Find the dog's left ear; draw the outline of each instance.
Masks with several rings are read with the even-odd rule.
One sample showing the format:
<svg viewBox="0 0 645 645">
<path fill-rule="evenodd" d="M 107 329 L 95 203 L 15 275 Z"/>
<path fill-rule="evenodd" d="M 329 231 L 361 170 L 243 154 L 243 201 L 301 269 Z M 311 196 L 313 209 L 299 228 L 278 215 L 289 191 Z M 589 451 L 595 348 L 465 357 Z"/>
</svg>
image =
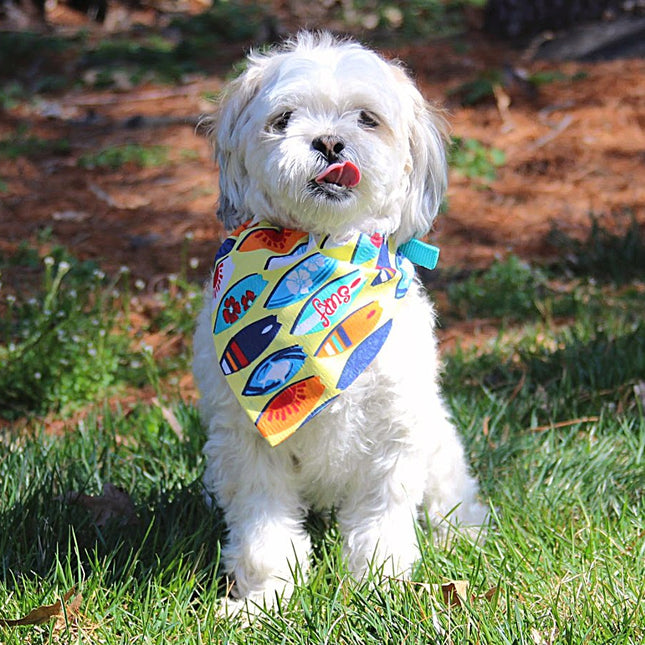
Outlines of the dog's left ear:
<svg viewBox="0 0 645 645">
<path fill-rule="evenodd" d="M 447 185 L 447 166 L 445 148 L 447 137 L 448 125 L 437 109 L 428 104 L 403 69 L 397 67 L 395 72 L 400 78 L 400 88 L 406 102 L 409 154 L 408 162 L 409 186 L 403 206 L 400 233 L 401 240 L 424 235 L 429 231 L 443 199 Z"/>
</svg>

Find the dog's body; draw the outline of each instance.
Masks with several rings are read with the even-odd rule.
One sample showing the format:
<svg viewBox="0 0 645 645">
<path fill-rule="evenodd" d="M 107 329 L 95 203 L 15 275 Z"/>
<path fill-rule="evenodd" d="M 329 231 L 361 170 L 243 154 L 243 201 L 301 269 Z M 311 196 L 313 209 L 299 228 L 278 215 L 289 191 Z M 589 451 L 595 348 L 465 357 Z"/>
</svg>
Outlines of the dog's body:
<svg viewBox="0 0 645 645">
<path fill-rule="evenodd" d="M 201 412 L 209 434 L 204 450 L 207 460 L 204 484 L 224 512 L 229 534 L 222 553 L 224 567 L 235 579 L 235 596 L 272 604 L 276 595 L 289 594 L 295 565 L 304 571 L 308 564 L 311 544 L 303 523 L 308 508 L 335 508 L 350 571 L 360 577 L 371 563 L 387 565 L 386 573 L 406 574 L 418 555 L 414 520 L 423 507 L 434 524 L 456 523 L 471 527 L 483 524 L 486 510 L 477 502 L 477 485 L 469 474 L 462 446 L 445 410 L 437 384 L 438 361 L 434 333 L 434 312 L 419 282 L 412 283 L 387 339 L 373 361 L 341 395 L 288 439 L 272 448 L 242 409 L 219 366 L 213 339 L 210 294 L 195 335 L 194 373 L 201 393 Z M 335 42 L 330 36 L 304 34 L 277 53 L 253 57 L 243 75 L 232 83 L 216 122 L 215 140 L 220 168 L 220 216 L 229 228 L 248 220 L 261 220 L 342 240 L 357 233 L 390 235 L 400 243 L 428 231 L 445 191 L 445 165 L 440 121 L 401 69 L 356 44 Z M 329 167 L 340 162 L 360 169 L 360 176 L 347 181 L 332 173 L 330 181 L 324 179 Z"/>
</svg>

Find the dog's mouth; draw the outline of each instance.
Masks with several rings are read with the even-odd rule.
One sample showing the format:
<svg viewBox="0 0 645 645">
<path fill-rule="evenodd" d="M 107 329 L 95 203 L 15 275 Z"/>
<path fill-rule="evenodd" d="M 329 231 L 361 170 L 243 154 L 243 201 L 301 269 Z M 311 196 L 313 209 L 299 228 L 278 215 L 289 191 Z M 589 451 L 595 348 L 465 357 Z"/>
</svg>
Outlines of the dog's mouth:
<svg viewBox="0 0 645 645">
<path fill-rule="evenodd" d="M 311 181 L 311 185 L 315 192 L 329 198 L 336 199 L 341 199 L 349 194 L 352 189 L 357 186 L 361 178 L 361 174 L 359 169 L 356 165 L 349 161 L 338 162 L 331 164 Z"/>
<path fill-rule="evenodd" d="M 320 185 L 329 184 L 345 188 L 353 188 L 360 182 L 361 176 L 360 171 L 356 165 L 349 161 L 342 161 L 344 162 L 330 164 L 324 171 L 315 177 L 314 181 Z"/>
</svg>

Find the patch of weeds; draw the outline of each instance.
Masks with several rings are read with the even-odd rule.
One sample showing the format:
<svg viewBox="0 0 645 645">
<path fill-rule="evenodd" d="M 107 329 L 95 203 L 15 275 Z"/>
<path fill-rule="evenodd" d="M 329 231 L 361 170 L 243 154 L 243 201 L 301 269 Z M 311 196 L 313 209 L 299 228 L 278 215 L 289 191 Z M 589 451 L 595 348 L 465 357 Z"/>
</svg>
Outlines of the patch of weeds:
<svg viewBox="0 0 645 645">
<path fill-rule="evenodd" d="M 71 148 L 69 142 L 65 139 L 43 139 L 39 137 L 28 135 L 28 128 L 24 125 L 19 127 L 15 133 L 4 139 L 0 140 L 0 158 L 16 159 L 20 157 L 35 158 L 46 155 L 64 155 L 69 153 Z"/>
<path fill-rule="evenodd" d="M 628 214 L 629 223 L 623 232 L 612 232 L 603 227 L 596 216 L 591 217 L 592 224 L 587 239 L 580 241 L 555 228 L 550 231 L 548 240 L 559 252 L 563 259 L 564 266 L 575 274 L 587 276 L 622 284 L 634 278 L 645 276 L 645 233 L 632 214 Z"/>
<path fill-rule="evenodd" d="M 2 300 L 6 303 L 0 319 L 0 398 L 3 402 L 0 415 L 11 419 L 27 413 L 38 413 L 81 405 L 106 392 L 107 388 L 118 381 L 141 382 L 143 371 L 132 364 L 129 337 L 118 328 L 124 328 L 123 307 L 115 290 L 122 278 L 121 274 L 109 282 L 93 263 L 78 262 L 59 247 L 39 265 L 41 280 L 36 288 L 20 284 L 14 293 L 8 293 Z M 33 254 L 24 249 L 22 255 L 28 266 L 34 266 Z M 15 257 L 11 262 L 5 262 L 5 266 L 17 266 Z"/>
<path fill-rule="evenodd" d="M 481 317 L 505 318 L 515 320 L 537 315 L 536 300 L 543 291 L 547 280 L 541 271 L 520 260 L 517 256 L 512 255 L 504 260 L 499 260 L 483 273 L 473 273 L 465 281 L 451 284 L 448 289 L 450 303 L 461 316 L 470 318 Z"/>
<path fill-rule="evenodd" d="M 197 53 L 205 53 L 211 49 L 214 40 L 221 40 L 225 42 L 233 42 L 251 39 L 256 36 L 263 23 L 268 17 L 266 8 L 260 3 L 251 3 L 235 1 L 215 0 L 208 11 L 186 18 L 177 18 L 171 22 L 171 26 L 180 30 L 184 36 L 184 40 L 177 48 L 177 55 L 186 56 Z"/>
<path fill-rule="evenodd" d="M 169 288 L 158 294 L 162 306 L 152 321 L 152 328 L 170 330 L 174 333 L 182 334 L 187 337 L 191 335 L 194 329 L 196 316 L 202 303 L 203 296 L 201 290 L 195 285 L 190 283 L 181 276 L 170 275 Z"/>
<path fill-rule="evenodd" d="M 484 101 L 495 99 L 495 88 L 498 86 L 502 87 L 508 84 L 506 76 L 515 77 L 515 80 L 525 85 L 526 91 L 530 92 L 543 85 L 556 82 L 574 82 L 586 78 L 586 72 L 568 75 L 558 70 L 546 70 L 537 72 L 533 74 L 529 74 L 518 68 L 510 68 L 506 69 L 492 68 L 484 71 L 474 78 L 448 90 L 447 96 L 458 99 L 462 106 L 472 106 Z"/>
<path fill-rule="evenodd" d="M 495 180 L 498 168 L 504 165 L 506 161 L 505 153 L 500 149 L 493 147 L 487 147 L 479 141 L 471 138 L 453 137 L 448 153 L 449 165 L 461 174 L 469 178 L 479 180 L 485 184 L 489 183 Z"/>
<path fill-rule="evenodd" d="M 22 85 L 16 81 L 10 81 L 0 87 L 0 109 L 5 110 L 10 110 L 20 103 L 25 98 L 26 94 Z"/>
<path fill-rule="evenodd" d="M 463 10 L 465 6 L 482 5 L 478 0 L 407 0 L 399 2 L 379 2 L 375 0 L 354 0 L 343 4 L 340 17 L 346 24 L 363 29 L 388 33 L 394 32 L 402 36 L 411 37 L 444 37 L 462 30 L 464 26 Z"/>
<path fill-rule="evenodd" d="M 178 43 L 155 34 L 148 35 L 143 39 L 114 38 L 100 42 L 95 48 L 86 52 L 83 59 L 83 66 L 97 70 L 92 82 L 95 86 L 108 87 L 115 84 L 116 77 L 125 74 L 134 85 L 151 75 L 163 82 L 175 83 L 187 74 L 199 72 L 204 69 L 200 62 L 207 64 L 212 60 L 214 42 L 232 42 L 253 39 L 267 17 L 266 10 L 259 4 L 215 1 L 209 10 L 190 17 L 179 17 L 172 20 L 170 28 L 182 36 Z"/>
<path fill-rule="evenodd" d="M 161 38 L 149 39 L 143 43 L 128 39 L 119 38 L 103 41 L 97 45 L 95 49 L 86 52 L 83 58 L 83 66 L 90 68 L 98 68 L 92 84 L 98 87 L 109 87 L 116 83 L 116 78 L 125 74 L 134 85 L 152 74 L 161 81 L 173 83 L 179 81 L 184 74 L 197 71 L 197 66 L 179 54 L 176 47 Z"/>
<path fill-rule="evenodd" d="M 448 97 L 457 97 L 462 106 L 473 106 L 487 99 L 494 99 L 494 87 L 502 83 L 502 74 L 500 70 L 496 69 L 484 71 L 475 78 L 469 81 L 463 83 L 447 92 Z"/>
<path fill-rule="evenodd" d="M 17 62 L 22 67 L 27 67 L 42 59 L 46 60 L 54 56 L 59 55 L 74 46 L 75 41 L 57 36 L 48 36 L 37 33 L 22 31 L 5 31 L 0 33 L 0 75 L 15 76 Z"/>
<path fill-rule="evenodd" d="M 544 70 L 533 73 L 529 77 L 530 82 L 537 86 L 544 85 L 555 82 L 573 82 L 583 80 L 588 77 L 588 73 L 583 71 L 569 75 L 564 73 L 559 70 Z"/>
<path fill-rule="evenodd" d="M 143 168 L 163 165 L 167 163 L 169 150 L 167 146 L 143 146 L 139 144 L 126 144 L 122 145 L 107 147 L 97 152 L 85 154 L 79 158 L 78 163 L 80 167 L 88 169 L 105 168 L 116 170 L 127 164 L 132 164 Z"/>
</svg>

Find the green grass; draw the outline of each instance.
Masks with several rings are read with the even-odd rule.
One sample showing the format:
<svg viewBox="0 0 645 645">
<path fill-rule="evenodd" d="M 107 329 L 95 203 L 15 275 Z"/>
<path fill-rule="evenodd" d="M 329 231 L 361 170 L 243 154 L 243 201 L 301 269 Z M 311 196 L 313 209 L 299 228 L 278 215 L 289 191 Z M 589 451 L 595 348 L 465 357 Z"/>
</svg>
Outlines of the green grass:
<svg viewBox="0 0 645 645">
<path fill-rule="evenodd" d="M 116 170 L 127 164 L 131 164 L 141 168 L 161 166 L 168 162 L 169 148 L 161 145 L 147 146 L 132 143 L 115 146 L 110 146 L 94 153 L 89 153 L 81 156 L 78 161 L 79 166 L 86 169 L 105 168 Z"/>
<path fill-rule="evenodd" d="M 373 578 L 357 584 L 346 575 L 340 556 L 340 539 L 334 525 L 325 531 L 318 527 L 312 572 L 287 605 L 246 627 L 216 614 L 222 587 L 218 572 L 219 545 L 225 530 L 220 515 L 205 508 L 201 486 L 203 433 L 194 407 L 180 400 L 166 379 L 173 370 L 187 370 L 188 355 L 167 362 L 151 360 L 128 328 L 127 307 L 135 307 L 138 292 L 127 274 L 104 276 L 58 249 L 47 265 L 28 247 L 3 261 L 2 303 L 15 274 L 29 275 L 3 314 L 0 375 L 9 368 L 10 347 L 31 342 L 52 325 L 66 333 L 60 350 L 51 345 L 21 356 L 22 363 L 0 385 L 2 401 L 21 386 L 25 392 L 18 420 L 0 427 L 0 618 L 19 618 L 40 605 L 53 603 L 74 587 L 82 596 L 80 615 L 67 626 L 0 627 L 0 643 L 26 643 L 344 643 L 639 644 L 645 636 L 645 412 L 635 387 L 645 379 L 645 287 L 638 280 L 596 283 L 551 267 L 537 267 L 513 258 L 452 284 L 453 298 L 460 298 L 449 320 L 467 318 L 469 298 L 476 302 L 476 315 L 499 319 L 499 335 L 480 347 L 463 346 L 446 355 L 445 393 L 495 519 L 485 543 L 474 545 L 462 540 L 442 549 L 420 528 L 421 557 L 411 582 L 381 586 Z M 199 292 L 177 278 L 159 298 L 162 313 L 149 322 L 150 330 L 189 335 Z M 72 490 L 98 496 L 105 482 L 121 487 L 131 498 L 138 520 L 125 522 L 118 513 L 104 522 L 68 497 Z M 32 372 L 46 373 L 55 357 L 64 354 L 73 330 L 80 355 L 72 357 L 78 377 L 60 380 L 64 393 L 29 398 Z M 133 408 L 114 404 L 114 394 L 147 381 L 156 385 L 158 403 L 141 401 Z M 468 598 L 464 606 L 448 606 L 435 586 L 450 580 L 468 580 Z M 101 337 L 96 328 L 106 330 L 105 359 L 90 361 L 84 348 Z M 51 417 L 68 421 L 67 430 L 52 432 Z M 28 300 L 52 304 L 50 317 Z M 135 358 L 142 364 L 134 373 L 125 368 Z M 182 432 L 166 418 L 171 409 Z M 97 387 L 88 372 L 101 377 Z M 72 383 L 83 385 L 77 395 Z"/>
<path fill-rule="evenodd" d="M 506 160 L 505 153 L 501 150 L 494 147 L 489 148 L 476 139 L 457 137 L 452 137 L 452 142 L 448 152 L 448 160 L 451 167 L 461 174 L 471 179 L 477 180 L 480 184 L 485 185 L 495 180 L 498 168 L 504 165 Z"/>
<path fill-rule="evenodd" d="M 551 243 L 563 259 L 563 265 L 575 274 L 590 276 L 600 280 L 624 283 L 634 279 L 645 279 L 645 236 L 632 213 L 628 211 L 615 216 L 623 230 L 618 232 L 609 231 L 602 226 L 597 216 L 591 216 L 591 225 L 587 238 L 583 240 L 575 239 L 554 227 L 550 232 L 549 237 Z"/>
<path fill-rule="evenodd" d="M 174 84 L 183 81 L 187 75 L 207 73 L 220 56 L 213 53 L 224 43 L 257 40 L 268 19 L 268 11 L 259 4 L 216 0 L 207 10 L 197 15 L 183 15 L 168 8 L 172 37 L 161 36 L 152 28 L 139 27 L 127 35 L 113 35 L 98 41 L 81 28 L 75 33 L 57 36 L 20 31 L 0 32 L 0 107 L 10 109 L 39 95 L 54 94 L 75 87 L 86 86 L 108 88 L 128 83 L 134 86 L 151 81 Z"/>
<path fill-rule="evenodd" d="M 71 149 L 67 139 L 45 139 L 28 134 L 28 128 L 25 126 L 20 126 L 14 134 L 0 140 L 0 158 L 4 158 L 12 160 L 22 157 L 34 158 L 49 155 L 64 155 L 69 153 Z"/>
</svg>

